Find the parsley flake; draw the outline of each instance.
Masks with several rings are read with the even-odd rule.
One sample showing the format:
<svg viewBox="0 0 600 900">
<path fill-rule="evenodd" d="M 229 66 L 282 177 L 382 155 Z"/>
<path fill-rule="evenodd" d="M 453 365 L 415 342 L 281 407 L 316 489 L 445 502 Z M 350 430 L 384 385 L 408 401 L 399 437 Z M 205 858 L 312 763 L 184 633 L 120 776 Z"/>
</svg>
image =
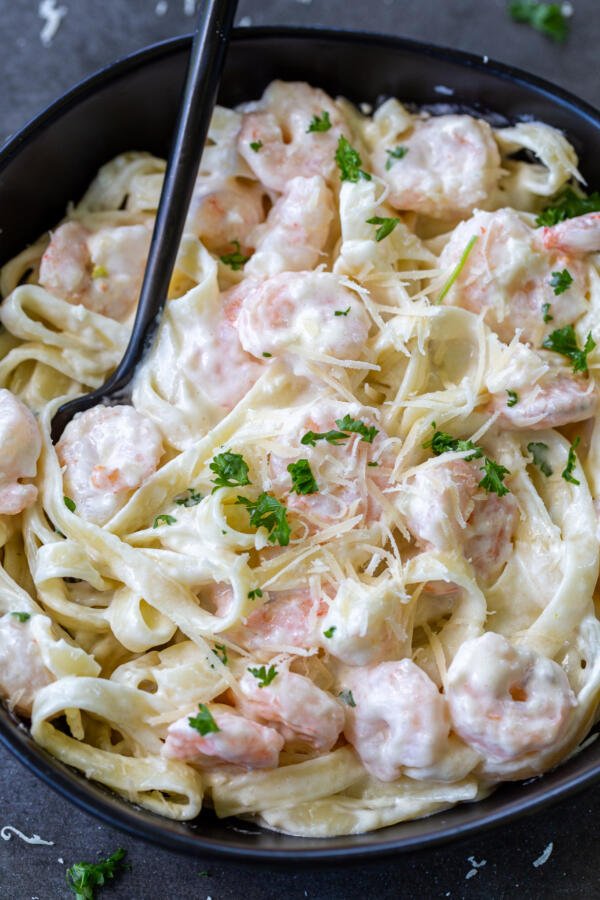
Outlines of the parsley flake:
<svg viewBox="0 0 600 900">
<path fill-rule="evenodd" d="M 333 313 L 336 317 L 347 316 L 350 312 L 351 308 L 350 306 L 343 310 L 337 310 Z"/>
<path fill-rule="evenodd" d="M 557 296 L 565 292 L 570 287 L 573 282 L 573 279 L 570 273 L 567 269 L 564 269 L 560 272 L 552 272 L 550 282 L 550 284 L 553 289 L 555 295 Z"/>
<path fill-rule="evenodd" d="M 220 256 L 220 261 L 227 265 L 234 271 L 238 271 L 242 269 L 245 264 L 250 258 L 249 256 L 244 256 L 241 252 L 240 241 L 234 240 L 230 242 L 234 248 L 233 252 Z"/>
<path fill-rule="evenodd" d="M 393 231 L 398 224 L 400 220 L 399 218 L 391 217 L 382 217 L 376 216 L 366 220 L 366 224 L 378 225 L 375 235 L 376 242 L 380 242 L 393 232 Z"/>
<path fill-rule="evenodd" d="M 452 437 L 450 434 L 437 430 L 435 430 L 432 438 L 421 445 L 426 449 L 431 447 L 433 454 L 437 456 L 450 451 L 473 451 L 469 456 L 465 457 L 467 461 L 482 457 L 483 453 L 482 449 L 478 447 L 470 440 L 463 440 Z M 432 423 L 432 427 L 435 427 L 435 423 Z"/>
<path fill-rule="evenodd" d="M 197 505 L 203 499 L 203 495 L 196 491 L 194 488 L 190 487 L 174 498 L 174 502 L 178 505 L 188 508 Z"/>
<path fill-rule="evenodd" d="M 573 472 L 577 463 L 576 449 L 580 442 L 580 438 L 578 435 L 572 443 L 569 449 L 567 463 L 564 470 L 562 471 L 561 475 L 564 480 L 575 485 L 580 485 L 580 481 L 573 476 Z"/>
<path fill-rule="evenodd" d="M 338 693 L 338 697 L 348 706 L 352 708 L 356 708 L 356 703 L 353 696 L 352 691 L 348 689 L 343 689 Z"/>
<path fill-rule="evenodd" d="M 288 465 L 287 470 L 290 474 L 292 479 L 292 486 L 291 491 L 303 495 L 317 493 L 319 489 L 307 459 L 300 459 L 296 462 Z"/>
<path fill-rule="evenodd" d="M 594 192 L 588 196 L 577 194 L 571 187 L 567 187 L 555 198 L 552 204 L 545 208 L 543 212 L 536 217 L 536 225 L 550 227 L 570 218 L 577 217 L 586 213 L 600 211 L 600 193 Z"/>
<path fill-rule="evenodd" d="M 513 0 L 509 6 L 509 12 L 514 21 L 524 24 L 529 24 L 536 30 L 559 43 L 564 43 L 569 33 L 569 23 L 562 10 L 561 4 L 555 3 L 537 2 L 537 0 Z"/>
<path fill-rule="evenodd" d="M 176 518 L 170 515 L 166 514 L 161 514 L 155 517 L 152 527 L 155 529 L 163 525 L 169 526 L 174 524 L 177 520 Z"/>
<path fill-rule="evenodd" d="M 335 160 L 339 168 L 341 180 L 356 183 L 361 178 L 368 181 L 371 180 L 371 175 L 365 172 L 361 167 L 362 163 L 360 155 L 350 144 L 346 138 L 342 135 L 339 139 L 335 155 Z"/>
<path fill-rule="evenodd" d="M 402 159 L 408 152 L 408 148 L 402 146 L 398 146 L 391 150 L 387 149 L 386 152 L 388 156 L 385 167 L 388 172 L 392 167 L 396 161 Z"/>
<path fill-rule="evenodd" d="M 259 140 L 258 141 L 254 141 L 250 142 L 250 147 L 256 154 L 260 151 L 263 146 L 263 142 Z"/>
<path fill-rule="evenodd" d="M 323 631 L 323 635 L 327 638 L 329 639 L 333 637 L 334 633 L 336 630 L 336 626 L 330 626 L 329 628 Z"/>
<path fill-rule="evenodd" d="M 76 503 L 69 497 L 64 495 L 63 499 L 65 505 L 69 511 L 74 512 L 75 512 L 76 508 Z"/>
<path fill-rule="evenodd" d="M 24 612 L 11 612 L 10 615 L 17 619 L 20 623 L 24 623 L 31 618 L 31 614 Z"/>
<path fill-rule="evenodd" d="M 546 349 L 556 352 L 570 359 L 572 363 L 573 371 L 587 373 L 588 369 L 587 362 L 587 355 L 596 347 L 596 343 L 592 338 L 591 333 L 588 334 L 583 349 L 579 348 L 574 328 L 572 324 L 554 331 L 544 339 L 542 346 Z"/>
<path fill-rule="evenodd" d="M 208 707 L 204 704 L 200 703 L 198 706 L 198 713 L 194 716 L 188 717 L 188 724 L 197 731 L 201 736 L 205 736 L 211 733 L 216 733 L 221 730 L 215 721 Z"/>
<path fill-rule="evenodd" d="M 92 279 L 106 278 L 108 275 L 108 271 L 105 266 L 101 265 L 95 265 L 92 270 L 91 275 Z"/>
<path fill-rule="evenodd" d="M 263 596 L 263 592 L 261 588 L 256 588 L 254 589 L 249 591 L 247 595 L 250 600 L 253 600 L 257 598 L 261 598 Z"/>
<path fill-rule="evenodd" d="M 551 306 L 552 305 L 548 302 L 542 304 L 543 320 L 546 324 L 553 320 L 554 317 L 550 314 Z"/>
<path fill-rule="evenodd" d="M 227 649 L 225 645 L 219 643 L 215 643 L 212 653 L 213 652 L 225 666 L 228 664 L 228 660 Z"/>
<path fill-rule="evenodd" d="M 258 528 L 263 526 L 267 529 L 269 542 L 285 546 L 289 545 L 290 529 L 287 519 L 287 508 L 282 504 L 271 494 L 264 492 L 254 501 L 238 495 L 236 503 L 245 506 L 249 514 L 250 524 Z"/>
<path fill-rule="evenodd" d="M 272 354 L 268 352 L 263 352 L 262 355 L 265 358 L 272 358 Z"/>
<path fill-rule="evenodd" d="M 251 483 L 248 477 L 249 472 L 249 468 L 242 455 L 227 451 L 215 456 L 209 465 L 210 470 L 215 473 L 216 477 L 212 479 L 214 484 L 213 493 L 220 487 L 227 487 L 244 486 Z"/>
<path fill-rule="evenodd" d="M 533 462 L 545 476 L 549 477 L 554 473 L 547 459 L 547 453 L 549 449 L 548 445 L 542 442 L 530 442 L 527 446 L 527 451 L 531 454 Z"/>
<path fill-rule="evenodd" d="M 321 117 L 315 114 L 312 119 L 305 133 L 318 132 L 327 132 L 332 126 L 330 119 L 329 112 L 323 109 Z"/>
<path fill-rule="evenodd" d="M 507 407 L 514 407 L 518 402 L 518 394 L 513 390 L 507 390 L 506 392 L 508 396 L 507 403 Z"/>
<path fill-rule="evenodd" d="M 259 688 L 263 688 L 270 685 L 278 674 L 274 665 L 271 665 L 268 670 L 263 665 L 259 667 L 249 667 L 248 670 L 259 682 Z"/>
<path fill-rule="evenodd" d="M 362 420 L 353 419 L 348 413 L 341 419 L 336 420 L 336 425 L 344 432 L 356 433 L 361 436 L 361 440 L 371 444 L 374 438 L 379 432 L 375 426 L 367 426 Z"/>
<path fill-rule="evenodd" d="M 473 235 L 468 242 L 457 264 L 446 281 L 436 301 L 436 304 L 440 304 L 448 293 L 460 274 L 465 265 L 474 245 L 478 239 L 478 235 Z"/>
<path fill-rule="evenodd" d="M 481 469 L 485 474 L 478 486 L 483 488 L 489 493 L 496 493 L 500 498 L 510 491 L 503 483 L 505 476 L 510 474 L 509 470 L 485 456 L 483 465 Z"/>
<path fill-rule="evenodd" d="M 349 438 L 349 435 L 341 431 L 329 430 L 328 432 L 322 433 L 318 433 L 311 431 L 306 432 L 301 439 L 301 445 L 316 447 L 316 442 L 319 441 L 324 440 L 329 443 L 336 446 Z"/>
<path fill-rule="evenodd" d="M 73 864 L 67 871 L 66 876 L 67 885 L 76 897 L 76 900 L 93 900 L 96 888 L 104 885 L 108 880 L 113 879 L 120 870 L 128 867 L 123 861 L 126 854 L 125 849 L 119 848 L 107 858 L 96 863 L 81 862 Z"/>
<path fill-rule="evenodd" d="M 371 461 L 367 462 L 367 464 L 368 467 L 378 467 L 379 465 L 380 464 L 376 461 Z"/>
</svg>

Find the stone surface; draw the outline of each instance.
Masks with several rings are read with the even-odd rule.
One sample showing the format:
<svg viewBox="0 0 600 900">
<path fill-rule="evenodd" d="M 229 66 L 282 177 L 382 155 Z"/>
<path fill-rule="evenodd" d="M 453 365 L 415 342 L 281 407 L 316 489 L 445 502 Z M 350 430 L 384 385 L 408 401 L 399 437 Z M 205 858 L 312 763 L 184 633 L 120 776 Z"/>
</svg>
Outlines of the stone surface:
<svg viewBox="0 0 600 900">
<path fill-rule="evenodd" d="M 29 846 L 17 837 L 0 841 L 0 900 L 51 900 L 71 896 L 65 884 L 65 870 L 71 863 L 125 846 L 132 868 L 101 896 L 138 900 L 236 900 L 243 896 L 244 900 L 370 898 L 488 898 L 591 897 L 600 895 L 600 877 L 596 864 L 600 787 L 565 801 L 560 805 L 474 839 L 358 867 L 348 866 L 320 871 L 314 866 L 281 871 L 188 858 L 136 841 L 95 821 L 55 794 L 0 748 L 0 831 L 8 823 L 28 835 L 37 834 L 54 845 Z M 542 36 L 509 20 L 504 0 L 370 0 L 362 3 L 342 0 L 241 0 L 238 15 L 240 25 L 286 24 L 336 26 L 399 34 L 489 55 L 555 81 L 593 103 L 599 103 L 600 73 L 596 58 L 600 41 L 600 15 L 597 0 L 576 0 L 571 36 L 565 47 L 558 47 Z M 0 0 L 2 44 L 0 106 L 0 143 L 77 80 L 138 47 L 191 30 L 184 0 L 60 0 L 54 5 L 67 7 L 67 13 L 49 46 L 42 45 L 38 0 Z M 554 847 L 546 863 L 535 866 L 551 841 Z"/>
</svg>

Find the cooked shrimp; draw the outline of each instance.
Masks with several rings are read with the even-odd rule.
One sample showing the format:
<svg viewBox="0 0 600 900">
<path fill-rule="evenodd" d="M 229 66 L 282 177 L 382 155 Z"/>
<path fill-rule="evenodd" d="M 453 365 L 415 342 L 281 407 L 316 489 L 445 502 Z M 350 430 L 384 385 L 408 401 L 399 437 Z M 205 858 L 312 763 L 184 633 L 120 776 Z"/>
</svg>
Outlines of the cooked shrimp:
<svg viewBox="0 0 600 900">
<path fill-rule="evenodd" d="M 344 119 L 331 98 L 324 92 L 305 83 L 274 81 L 266 89 L 261 100 L 254 104 L 243 116 L 237 148 L 260 182 L 272 190 L 284 192 L 290 180 L 298 176 L 307 177 L 320 174 L 327 182 L 332 180 L 336 169 L 335 154 L 339 137 L 347 132 Z M 308 131 L 314 116 L 324 120 L 325 112 L 329 117 L 330 127 L 324 131 Z"/>
<path fill-rule="evenodd" d="M 465 641 L 459 649 L 447 672 L 447 696 L 453 728 L 462 739 L 490 761 L 504 762 L 547 749 L 558 742 L 566 729 L 576 701 L 564 671 L 557 663 L 530 650 L 515 647 L 499 634 L 489 632 L 479 637 Z"/>
<path fill-rule="evenodd" d="M 348 706 L 345 736 L 354 747 L 367 771 L 380 781 L 393 781 L 400 777 L 404 767 L 425 768 L 438 762 L 445 750 L 450 728 L 449 717 L 445 700 L 427 674 L 408 658 L 397 661 L 384 662 L 376 666 L 348 669 L 344 677 L 344 687 L 351 689 L 355 707 Z"/>
<path fill-rule="evenodd" d="M 496 580 L 512 552 L 512 539 L 518 519 L 518 506 L 511 493 L 501 497 L 478 488 L 478 483 L 481 479 L 477 461 L 455 460 L 419 468 L 407 481 L 404 494 L 400 502 L 405 514 L 407 526 L 420 545 L 446 551 L 452 551 L 459 547 L 467 560 L 471 562 L 479 579 L 488 585 Z"/>
<path fill-rule="evenodd" d="M 543 378 L 531 388 L 519 392 L 517 401 L 512 407 L 507 406 L 507 393 L 493 398 L 493 409 L 500 412 L 498 421 L 506 427 L 536 429 L 554 428 L 587 419 L 594 415 L 598 401 L 598 391 L 593 381 L 565 373 L 558 374 L 551 372 L 547 378 Z"/>
<path fill-rule="evenodd" d="M 589 213 L 566 220 L 553 226 L 543 228 L 542 241 L 545 248 L 574 256 L 600 252 L 600 213 Z"/>
<path fill-rule="evenodd" d="M 156 470 L 163 451 L 160 432 L 152 422 L 129 406 L 104 407 L 100 405 L 78 414 L 67 426 L 56 448 L 59 460 L 64 469 L 64 492 L 75 502 L 78 514 L 95 524 L 103 524 L 125 504 L 133 492 Z"/>
<path fill-rule="evenodd" d="M 399 210 L 410 210 L 437 218 L 465 216 L 477 206 L 484 205 L 497 186 L 500 175 L 500 156 L 491 128 L 487 122 L 465 115 L 444 115 L 415 120 L 410 131 L 397 134 L 393 141 L 379 142 L 372 151 L 373 169 L 390 187 L 388 201 Z"/>
<path fill-rule="evenodd" d="M 151 231 L 144 225 L 124 225 L 90 231 L 78 222 L 72 221 L 59 226 L 52 234 L 50 242 L 41 260 L 39 282 L 52 293 L 71 303 L 83 305 L 89 309 L 120 321 L 127 319 L 137 303 L 150 242 Z"/>
<path fill-rule="evenodd" d="M 23 715 L 29 715 L 34 698 L 37 691 L 54 680 L 52 675 L 43 664 L 39 648 L 32 634 L 30 621 L 22 622 L 10 613 L 6 613 L 0 620 L 0 696 L 6 700 L 10 708 L 14 708 Z"/>
<path fill-rule="evenodd" d="M 322 753 L 332 749 L 344 725 L 344 711 L 342 705 L 328 693 L 320 689 L 307 677 L 290 672 L 284 664 L 277 667 L 277 673 L 271 683 L 262 687 L 259 679 L 248 669 L 238 683 L 245 698 L 238 701 L 244 714 L 260 720 L 278 731 L 288 747 L 302 749 L 308 748 Z"/>
<path fill-rule="evenodd" d="M 41 438 L 38 426 L 34 416 L 24 404 L 8 390 L 0 388 L 0 515 L 14 515 L 33 504 L 37 498 L 38 490 L 34 484 L 21 484 L 18 479 L 35 477 L 37 462 L 41 449 Z"/>
<path fill-rule="evenodd" d="M 298 177 L 290 181 L 285 192 L 272 208 L 265 223 L 256 227 L 249 236 L 250 244 L 257 249 L 245 267 L 245 275 L 252 277 L 272 276 L 284 271 L 299 271 L 312 269 L 320 262 L 323 248 L 326 243 L 334 213 L 334 202 L 332 193 L 320 175 L 308 178 Z"/>
<path fill-rule="evenodd" d="M 322 599 L 314 599 L 308 589 L 293 589 L 281 591 L 269 591 L 269 600 L 250 614 L 243 626 L 239 626 L 227 633 L 228 638 L 250 650 L 278 650 L 289 647 L 311 648 L 317 643 L 321 628 L 320 623 L 327 610 L 327 603 Z"/>
<path fill-rule="evenodd" d="M 255 247 L 254 243 L 250 236 L 258 225 L 264 220 L 263 192 L 260 186 L 241 184 L 231 179 L 224 181 L 220 179 L 203 180 L 199 179 L 194 190 L 186 223 L 186 230 L 191 231 L 199 237 L 208 249 L 219 255 L 225 254 L 231 247 L 233 241 L 237 241 L 244 247 Z"/>
<path fill-rule="evenodd" d="M 368 492 L 371 482 L 381 488 L 386 487 L 395 460 L 390 452 L 381 452 L 387 436 L 379 426 L 372 410 L 359 404 L 320 400 L 315 402 L 308 413 L 291 422 L 289 428 L 278 438 L 278 453 L 272 452 L 269 457 L 269 473 L 272 479 L 272 488 L 277 495 L 285 495 L 285 505 L 307 518 L 312 525 L 319 527 L 352 515 L 362 514 L 369 522 L 381 515 L 381 509 Z M 363 440 L 360 434 L 347 432 L 348 437 L 334 438 L 334 442 L 316 439 L 313 446 L 302 444 L 302 438 L 310 432 L 321 434 L 336 432 L 343 435 L 338 423 L 346 417 L 363 424 L 366 429 L 373 429 L 372 441 Z M 301 459 L 307 460 L 319 490 L 312 493 L 304 494 L 294 492 L 289 467 Z"/>
<path fill-rule="evenodd" d="M 219 730 L 203 735 L 189 724 L 190 716 L 185 716 L 170 725 L 162 754 L 169 758 L 181 760 L 205 767 L 211 767 L 226 763 L 251 769 L 274 768 L 278 765 L 279 754 L 284 742 L 279 733 L 272 728 L 263 726 L 245 717 L 226 705 L 210 703 L 208 709 Z"/>
<path fill-rule="evenodd" d="M 355 292 L 344 285 L 339 277 L 331 273 L 310 271 L 294 273 L 285 272 L 260 282 L 249 280 L 244 282 L 235 289 L 242 300 L 237 321 L 237 328 L 242 347 L 260 360 L 266 353 L 276 356 L 303 353 L 308 356 L 328 355 L 340 359 L 358 359 L 369 332 L 369 320 L 363 305 Z"/>
<path fill-rule="evenodd" d="M 517 334 L 524 341 L 540 346 L 545 334 L 574 322 L 587 310 L 588 270 L 586 263 L 556 246 L 546 245 L 548 238 L 526 224 L 515 210 L 502 209 L 492 213 L 478 212 L 454 230 L 440 257 L 440 267 L 449 273 L 454 270 L 471 239 L 478 237 L 444 302 L 462 307 L 476 313 L 483 312 L 488 325 L 507 343 Z M 562 272 L 566 267 L 573 281 L 564 292 L 556 294 L 552 285 L 553 273 Z"/>
</svg>

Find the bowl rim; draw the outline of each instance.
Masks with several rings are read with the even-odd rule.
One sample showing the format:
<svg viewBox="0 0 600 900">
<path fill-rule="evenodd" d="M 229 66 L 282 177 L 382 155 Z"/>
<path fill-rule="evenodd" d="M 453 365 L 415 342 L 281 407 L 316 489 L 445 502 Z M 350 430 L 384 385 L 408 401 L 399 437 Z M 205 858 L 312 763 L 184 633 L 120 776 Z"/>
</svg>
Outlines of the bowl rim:
<svg viewBox="0 0 600 900">
<path fill-rule="evenodd" d="M 440 826 L 426 834 L 385 839 L 385 829 L 380 830 L 381 840 L 364 846 L 331 846 L 330 841 L 337 842 L 348 838 L 324 839 L 322 848 L 290 849 L 243 846 L 234 838 L 229 842 L 190 830 L 188 834 L 168 829 L 169 820 L 144 810 L 144 817 L 137 815 L 138 809 L 117 795 L 87 779 L 80 773 L 67 767 L 33 742 L 27 728 L 0 703 L 0 743 L 23 764 L 50 787 L 82 810 L 133 836 L 170 849 L 195 855 L 201 854 L 233 860 L 284 865 L 306 860 L 319 863 L 364 862 L 394 853 L 429 848 L 491 828 L 547 807 L 600 781 L 600 762 L 589 762 L 582 772 L 562 779 L 539 793 L 514 799 L 501 809 L 483 813 L 478 820 Z M 329 42 L 384 47 L 430 57 L 465 68 L 488 73 L 534 91 L 571 110 L 600 130 L 600 111 L 568 91 L 522 69 L 473 53 L 411 39 L 373 32 L 315 27 L 266 26 L 233 29 L 233 42 L 291 39 L 304 40 L 322 39 Z M 154 43 L 119 58 L 82 79 L 30 119 L 0 147 L 0 172 L 49 125 L 100 89 L 143 66 L 187 49 L 193 37 L 188 34 Z"/>
</svg>

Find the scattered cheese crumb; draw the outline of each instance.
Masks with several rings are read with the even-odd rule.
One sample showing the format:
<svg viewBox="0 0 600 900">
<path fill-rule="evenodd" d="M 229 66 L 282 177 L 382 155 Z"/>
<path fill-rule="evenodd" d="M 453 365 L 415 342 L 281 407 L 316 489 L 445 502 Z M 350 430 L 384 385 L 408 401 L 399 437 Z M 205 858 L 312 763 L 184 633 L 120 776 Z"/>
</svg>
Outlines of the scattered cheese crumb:
<svg viewBox="0 0 600 900">
<path fill-rule="evenodd" d="M 553 842 L 550 842 L 546 847 L 541 855 L 537 859 L 533 861 L 533 866 L 537 868 L 545 864 L 548 860 L 552 853 L 553 849 Z"/>
<path fill-rule="evenodd" d="M 240 19 L 239 23 L 238 23 L 240 27 L 248 27 L 252 25 L 252 20 L 250 16 L 245 16 Z"/>
<path fill-rule="evenodd" d="M 570 2 L 566 2 L 561 5 L 561 11 L 564 17 L 568 18 L 573 15 L 574 9 Z"/>
<path fill-rule="evenodd" d="M 185 15 L 190 16 L 194 15 L 196 6 L 196 0 L 184 0 L 184 11 L 183 9 Z"/>
<path fill-rule="evenodd" d="M 30 837 L 28 837 L 15 827 L 11 825 L 4 825 L 0 831 L 0 836 L 3 840 L 8 841 L 10 840 L 13 834 L 25 842 L 32 845 L 42 845 L 53 846 L 55 842 L 43 840 L 39 835 L 34 834 Z"/>
<path fill-rule="evenodd" d="M 470 862 L 472 867 L 469 871 L 465 877 L 467 881 L 472 878 L 477 874 L 478 870 L 486 865 L 487 861 L 484 859 L 478 862 L 477 862 L 473 856 L 468 857 L 468 862 Z"/>
<path fill-rule="evenodd" d="M 163 16 L 167 13 L 168 9 L 168 2 L 165 0 L 158 0 L 155 8 L 155 12 L 157 16 Z"/>
<path fill-rule="evenodd" d="M 489 57 L 488 55 L 484 55 L 482 58 L 483 63 L 486 64 L 489 62 Z"/>
<path fill-rule="evenodd" d="M 437 85 L 434 87 L 434 91 L 439 94 L 450 96 L 454 95 L 454 89 L 448 87 L 444 85 Z"/>
<path fill-rule="evenodd" d="M 59 857 L 57 861 L 58 861 L 59 864 L 64 865 L 64 859 L 61 857 Z"/>
<path fill-rule="evenodd" d="M 38 16 L 46 21 L 40 34 L 40 39 L 42 43 L 46 47 L 50 45 L 60 26 L 62 20 L 67 14 L 68 8 L 64 6 L 56 7 L 56 0 L 41 0 L 38 7 Z"/>
</svg>

